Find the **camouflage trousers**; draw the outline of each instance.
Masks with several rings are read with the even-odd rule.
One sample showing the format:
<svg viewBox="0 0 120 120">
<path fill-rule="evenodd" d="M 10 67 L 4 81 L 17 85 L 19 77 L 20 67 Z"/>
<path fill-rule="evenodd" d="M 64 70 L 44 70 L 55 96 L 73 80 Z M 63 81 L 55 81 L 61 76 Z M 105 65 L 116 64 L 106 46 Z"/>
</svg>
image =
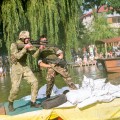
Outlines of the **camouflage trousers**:
<svg viewBox="0 0 120 120">
<path fill-rule="evenodd" d="M 12 87 L 10 91 L 10 94 L 8 98 L 9 101 L 12 102 L 15 100 L 18 94 L 20 86 L 21 80 L 25 79 L 25 81 L 26 79 L 28 83 L 31 84 L 31 101 L 33 102 L 37 101 L 36 100 L 38 89 L 38 82 L 36 78 L 31 70 L 28 66 L 23 66 L 18 63 L 16 65 L 14 64 L 12 65 L 11 72 L 11 79 Z"/>
<path fill-rule="evenodd" d="M 48 68 L 47 77 L 46 78 L 47 82 L 47 86 L 46 95 L 47 96 L 51 95 L 52 89 L 54 85 L 55 79 L 56 74 L 60 74 L 64 80 L 65 82 L 71 90 L 73 90 L 77 89 L 77 88 L 73 82 L 72 83 L 72 79 L 70 75 L 66 69 L 59 66 L 53 66 L 55 67 Z"/>
</svg>

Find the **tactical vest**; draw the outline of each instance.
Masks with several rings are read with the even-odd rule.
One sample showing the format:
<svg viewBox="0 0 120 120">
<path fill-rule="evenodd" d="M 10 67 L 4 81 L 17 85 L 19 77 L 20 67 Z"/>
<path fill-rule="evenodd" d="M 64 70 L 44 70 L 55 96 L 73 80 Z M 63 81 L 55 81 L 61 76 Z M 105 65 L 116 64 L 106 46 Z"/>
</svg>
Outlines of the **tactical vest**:
<svg viewBox="0 0 120 120">
<path fill-rule="evenodd" d="M 11 58 L 11 64 L 16 64 L 18 62 L 23 65 L 26 65 L 27 57 L 27 56 L 29 52 L 27 52 L 19 59 L 15 58 L 15 56 L 11 54 L 10 60 Z M 19 44 L 23 44 L 25 43 L 20 40 L 19 40 L 15 43 L 17 47 L 18 45 Z M 19 52 L 23 49 L 18 49 L 18 53 Z"/>
<path fill-rule="evenodd" d="M 40 53 L 40 58 L 45 59 L 49 59 L 53 60 L 58 58 L 56 54 L 56 50 L 55 47 L 50 47 L 46 48 L 42 51 Z"/>
<path fill-rule="evenodd" d="M 17 61 L 23 64 L 26 64 L 27 56 L 28 53 L 27 52 L 18 60 Z M 16 46 L 18 44 L 23 44 L 25 43 L 19 40 L 16 42 Z M 18 49 L 19 53 L 21 50 Z"/>
</svg>

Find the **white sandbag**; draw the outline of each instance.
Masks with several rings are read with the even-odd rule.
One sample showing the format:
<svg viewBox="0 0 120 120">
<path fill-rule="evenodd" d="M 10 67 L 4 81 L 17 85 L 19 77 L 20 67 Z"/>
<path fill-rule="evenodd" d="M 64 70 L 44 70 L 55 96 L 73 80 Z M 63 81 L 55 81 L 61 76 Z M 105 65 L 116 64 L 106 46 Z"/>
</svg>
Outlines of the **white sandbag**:
<svg viewBox="0 0 120 120">
<path fill-rule="evenodd" d="M 94 80 L 94 90 L 100 90 L 105 89 L 105 83 L 106 85 L 105 80 L 106 79 L 96 79 L 98 80 Z"/>
<path fill-rule="evenodd" d="M 102 96 L 108 94 L 110 92 L 107 90 L 96 90 L 92 92 L 92 96 L 97 96 L 95 97 L 99 96 Z"/>
<path fill-rule="evenodd" d="M 78 96 L 78 90 L 69 90 L 71 91 L 67 93 L 66 96 L 68 101 L 73 104 L 77 104 Z"/>
<path fill-rule="evenodd" d="M 113 93 L 112 96 L 118 98 L 120 97 L 120 91 Z"/>
<path fill-rule="evenodd" d="M 92 92 L 87 89 L 85 91 L 84 89 L 80 89 L 78 90 L 69 90 L 71 91 L 66 94 L 67 100 L 73 104 L 76 104 L 83 101 L 84 100 L 90 97 L 91 93 Z"/>
<path fill-rule="evenodd" d="M 45 85 L 41 87 L 38 91 L 38 93 L 37 98 L 42 98 L 46 97 L 46 83 Z"/>
<path fill-rule="evenodd" d="M 97 97 L 91 97 L 85 100 L 80 103 L 77 104 L 78 109 L 79 108 L 82 108 L 93 104 L 97 102 L 97 100 L 98 102 Z"/>
<path fill-rule="evenodd" d="M 113 94 L 118 91 L 120 91 L 120 87 L 117 85 L 118 86 L 114 85 L 113 85 L 110 83 L 106 83 L 105 88 L 106 89 L 110 90 L 109 91 L 109 94 Z"/>
<path fill-rule="evenodd" d="M 74 105 L 68 101 L 65 103 L 64 103 L 61 105 L 55 108 L 61 108 L 72 107 L 76 105 Z"/>
<path fill-rule="evenodd" d="M 46 97 L 46 88 L 47 84 L 46 84 L 40 88 L 38 92 L 37 98 L 42 98 Z M 52 91 L 51 96 L 55 96 L 56 95 L 55 92 L 57 92 L 59 89 L 55 86 L 57 85 L 54 85 Z"/>
<path fill-rule="evenodd" d="M 102 96 L 98 96 L 97 98 L 99 102 L 111 102 L 114 98 L 115 100 L 115 97 L 110 95 L 104 95 Z"/>
<path fill-rule="evenodd" d="M 84 88 L 88 88 L 88 87 L 92 88 L 94 86 L 94 82 L 93 79 L 89 78 L 88 79 L 85 75 L 84 78 L 82 82 L 82 86 L 80 87 Z"/>
</svg>

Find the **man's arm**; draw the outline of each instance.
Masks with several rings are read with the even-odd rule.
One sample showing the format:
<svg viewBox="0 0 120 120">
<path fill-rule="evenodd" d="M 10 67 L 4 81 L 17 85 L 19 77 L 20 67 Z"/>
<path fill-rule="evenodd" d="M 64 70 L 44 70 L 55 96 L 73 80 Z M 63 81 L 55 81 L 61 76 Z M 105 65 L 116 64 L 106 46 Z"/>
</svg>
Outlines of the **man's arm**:
<svg viewBox="0 0 120 120">
<path fill-rule="evenodd" d="M 19 59 L 28 51 L 26 50 L 28 49 L 24 48 L 20 51 L 18 51 L 16 43 L 12 43 L 10 49 L 11 51 L 11 55 L 15 55 L 13 56 L 17 59 Z"/>
<path fill-rule="evenodd" d="M 11 52 L 11 55 L 15 55 L 13 56 L 17 59 L 23 58 L 22 57 L 27 51 L 27 50 L 31 49 L 32 45 L 28 44 L 25 45 L 23 49 L 22 47 L 22 50 L 19 51 L 17 47 L 17 44 L 16 43 L 12 43 L 10 48 Z"/>
<path fill-rule="evenodd" d="M 50 65 L 43 62 L 41 61 L 43 60 L 39 60 L 38 63 L 38 65 L 41 67 L 48 68 L 52 67 Z"/>
<path fill-rule="evenodd" d="M 64 55 L 62 51 L 61 53 L 59 53 L 58 57 L 59 59 L 63 59 Z"/>
<path fill-rule="evenodd" d="M 38 58 L 39 54 L 40 54 L 40 50 L 38 48 L 37 51 L 32 55 L 34 58 Z"/>
<path fill-rule="evenodd" d="M 58 48 L 55 48 L 56 54 L 57 55 L 59 59 L 63 59 L 64 57 L 63 51 Z"/>
<path fill-rule="evenodd" d="M 38 58 L 40 53 L 40 51 L 41 51 L 46 47 L 44 45 L 40 45 L 36 52 L 32 55 L 34 58 Z"/>
</svg>

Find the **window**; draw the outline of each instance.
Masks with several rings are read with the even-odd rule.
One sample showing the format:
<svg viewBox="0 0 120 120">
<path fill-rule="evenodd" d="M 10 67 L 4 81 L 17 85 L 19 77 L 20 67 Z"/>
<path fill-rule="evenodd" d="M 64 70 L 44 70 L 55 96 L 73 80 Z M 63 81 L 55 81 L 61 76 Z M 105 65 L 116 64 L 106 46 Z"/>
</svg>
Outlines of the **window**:
<svg viewBox="0 0 120 120">
<path fill-rule="evenodd" d="M 112 20 L 113 23 L 120 23 L 120 16 L 116 17 L 113 17 Z"/>
<path fill-rule="evenodd" d="M 115 17 L 112 18 L 112 23 L 117 23 L 117 18 Z"/>
</svg>

